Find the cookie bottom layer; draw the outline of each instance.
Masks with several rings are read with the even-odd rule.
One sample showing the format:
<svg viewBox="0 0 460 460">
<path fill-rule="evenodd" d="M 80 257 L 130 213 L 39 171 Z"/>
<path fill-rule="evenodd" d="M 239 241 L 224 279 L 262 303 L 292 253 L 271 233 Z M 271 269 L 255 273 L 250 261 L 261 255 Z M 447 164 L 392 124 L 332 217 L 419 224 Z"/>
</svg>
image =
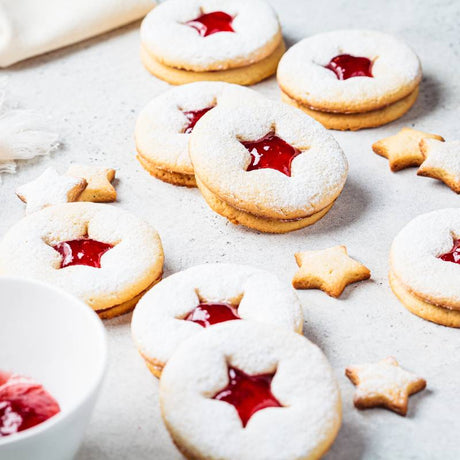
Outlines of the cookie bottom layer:
<svg viewBox="0 0 460 460">
<path fill-rule="evenodd" d="M 381 109 L 359 113 L 348 113 L 350 114 L 331 112 L 326 112 L 315 110 L 292 98 L 282 91 L 282 100 L 300 109 L 321 123 L 326 129 L 341 130 L 357 130 L 376 127 L 389 123 L 401 117 L 412 107 L 416 100 L 419 92 L 419 87 L 418 87 L 407 96 Z"/>
<path fill-rule="evenodd" d="M 431 304 L 419 298 L 408 290 L 390 270 L 389 277 L 389 281 L 393 292 L 407 309 L 414 314 L 426 320 L 449 327 L 460 328 L 460 311 L 456 310 L 452 310 Z"/>
<path fill-rule="evenodd" d="M 205 71 L 201 72 L 189 71 L 168 66 L 160 62 L 153 56 L 142 46 L 141 49 L 141 59 L 147 70 L 155 76 L 173 85 L 179 85 L 199 81 L 222 81 L 242 85 L 251 85 L 263 80 L 274 74 L 277 69 L 278 63 L 285 51 L 285 45 L 282 39 L 279 44 L 275 49 L 272 54 L 261 60 L 252 64 L 242 67 L 219 71 Z"/>
<path fill-rule="evenodd" d="M 242 225 L 252 229 L 267 233 L 285 233 L 301 229 L 311 225 L 319 220 L 329 211 L 333 204 L 333 202 L 325 208 L 318 212 L 309 216 L 302 218 L 293 220 L 271 219 L 257 216 L 233 207 L 219 198 L 214 194 L 196 177 L 197 185 L 208 205 L 217 213 L 226 218 L 231 222 L 237 225 Z"/>
<path fill-rule="evenodd" d="M 168 171 L 164 169 L 157 167 L 150 161 L 138 154 L 137 158 L 143 168 L 153 176 L 163 181 L 174 185 L 190 187 L 196 187 L 196 183 L 195 178 L 193 174 L 189 174 L 172 171 Z"/>
</svg>

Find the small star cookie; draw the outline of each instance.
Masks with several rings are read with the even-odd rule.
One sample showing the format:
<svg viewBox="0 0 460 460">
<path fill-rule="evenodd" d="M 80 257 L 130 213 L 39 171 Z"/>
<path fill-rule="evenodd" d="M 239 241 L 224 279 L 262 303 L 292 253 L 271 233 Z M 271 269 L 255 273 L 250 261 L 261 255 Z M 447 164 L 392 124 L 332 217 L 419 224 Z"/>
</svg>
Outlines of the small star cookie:
<svg viewBox="0 0 460 460">
<path fill-rule="evenodd" d="M 306 251 L 295 254 L 297 265 L 300 267 L 293 279 L 292 283 L 295 289 L 321 289 L 329 295 L 333 297 L 339 297 L 348 284 L 368 279 L 370 278 L 370 270 L 362 264 L 349 257 L 345 246 L 336 246 L 325 250 Z"/>
<path fill-rule="evenodd" d="M 361 409 L 376 407 L 384 407 L 404 416 L 407 413 L 409 396 L 422 390 L 426 387 L 426 381 L 400 367 L 396 359 L 391 356 L 376 363 L 372 363 L 347 367 L 345 371 L 346 375 L 356 387 L 354 399 L 354 404 L 356 408 Z"/>
<path fill-rule="evenodd" d="M 375 153 L 388 159 L 391 171 L 396 172 L 405 168 L 415 166 L 420 166 L 425 159 L 425 157 L 419 146 L 420 142 L 426 138 L 435 139 L 439 141 L 445 141 L 442 137 L 438 135 L 416 130 L 408 127 L 405 127 L 395 135 L 382 139 L 373 144 L 372 148 Z"/>
<path fill-rule="evenodd" d="M 84 178 L 87 182 L 87 187 L 81 194 L 78 199 L 78 201 L 102 202 L 112 202 L 116 200 L 117 194 L 115 189 L 111 183 L 115 177 L 115 170 L 91 165 L 82 165 L 76 164 L 70 166 L 67 172 L 67 175 L 80 178 Z"/>
<path fill-rule="evenodd" d="M 26 215 L 40 210 L 48 206 L 69 202 L 76 201 L 85 188 L 87 184 L 86 180 L 82 178 L 76 178 L 58 174 L 54 168 L 48 168 L 36 179 L 19 187 L 16 192 L 17 196 L 26 204 Z"/>
<path fill-rule="evenodd" d="M 460 193 L 460 141 L 442 142 L 431 139 L 423 139 L 419 145 L 426 159 L 421 165 L 416 175 L 429 177 L 440 180 L 458 194 Z"/>
</svg>

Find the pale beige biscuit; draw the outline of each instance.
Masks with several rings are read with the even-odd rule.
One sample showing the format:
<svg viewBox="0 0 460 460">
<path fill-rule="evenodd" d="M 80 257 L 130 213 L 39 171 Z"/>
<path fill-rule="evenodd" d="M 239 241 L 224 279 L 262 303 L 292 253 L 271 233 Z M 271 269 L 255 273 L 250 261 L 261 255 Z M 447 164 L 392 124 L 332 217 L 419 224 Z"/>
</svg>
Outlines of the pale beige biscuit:
<svg viewBox="0 0 460 460">
<path fill-rule="evenodd" d="M 335 246 L 330 248 L 322 250 L 306 251 L 295 254 L 296 261 L 299 268 L 292 281 L 293 286 L 297 289 L 321 289 L 329 295 L 333 297 L 339 297 L 342 293 L 347 285 L 370 278 L 370 271 L 367 267 L 348 256 L 347 250 L 345 246 Z"/>
<path fill-rule="evenodd" d="M 420 89 L 417 86 L 414 91 L 405 97 L 385 107 L 376 110 L 359 113 L 340 113 L 315 110 L 282 92 L 282 100 L 300 109 L 321 123 L 326 129 L 341 130 L 349 130 L 353 131 L 381 126 L 389 123 L 401 117 L 412 107 L 416 100 Z"/>
<path fill-rule="evenodd" d="M 20 276 L 50 283 L 70 292 L 85 302 L 102 316 L 112 316 L 132 308 L 142 294 L 161 277 L 164 256 L 160 239 L 157 232 L 150 225 L 127 212 L 113 206 L 88 202 L 79 202 L 52 206 L 27 216 L 12 227 L 5 235 L 0 243 L 0 275 Z M 87 238 L 112 245 L 100 258 L 100 268 L 83 265 L 72 265 L 61 268 L 62 256 L 54 247 L 60 243 Z"/>
<path fill-rule="evenodd" d="M 413 129 L 408 127 L 404 127 L 395 135 L 379 140 L 372 145 L 372 148 L 375 153 L 388 159 L 391 171 L 395 172 L 413 166 L 420 166 L 425 159 L 425 154 L 423 153 L 419 144 L 422 140 L 427 138 L 436 139 L 440 141 L 445 141 L 442 137 L 436 134 L 429 133 Z"/>
<path fill-rule="evenodd" d="M 441 307 L 430 303 L 418 297 L 407 289 L 390 270 L 389 277 L 390 285 L 393 292 L 407 309 L 414 314 L 426 320 L 449 327 L 460 328 L 460 311 Z"/>
<path fill-rule="evenodd" d="M 153 176 L 163 181 L 174 185 L 190 187 L 196 187 L 196 182 L 194 174 L 183 174 L 181 173 L 168 171 L 157 167 L 145 158 L 138 154 L 136 157 L 145 170 L 149 172 Z"/>
<path fill-rule="evenodd" d="M 17 196 L 26 204 L 26 215 L 40 210 L 46 207 L 58 204 L 76 201 L 87 185 L 85 178 L 76 178 L 58 174 L 54 168 L 48 168 L 36 179 L 19 187 L 16 192 Z"/>
<path fill-rule="evenodd" d="M 206 329 L 182 343 L 165 366 L 160 381 L 159 396 L 163 420 L 175 444 L 187 458 L 213 460 L 267 460 L 318 459 L 327 452 L 337 435 L 341 422 L 341 401 L 339 389 L 332 369 L 320 349 L 301 335 L 280 327 L 253 321 L 229 321 Z M 234 406 L 225 400 L 214 399 L 215 395 L 222 392 L 229 383 L 230 374 L 235 369 L 254 378 L 265 374 L 271 393 L 280 406 L 259 408 L 249 419 L 245 425 Z"/>
<path fill-rule="evenodd" d="M 259 216 L 237 209 L 220 199 L 207 188 L 197 178 L 197 185 L 205 200 L 212 210 L 226 218 L 235 225 L 242 225 L 246 227 L 266 233 L 285 233 L 302 229 L 313 224 L 322 218 L 332 207 L 332 203 L 324 209 L 307 217 L 290 220 L 272 219 Z"/>
<path fill-rule="evenodd" d="M 460 194 L 460 141 L 443 142 L 435 139 L 423 139 L 420 143 L 420 149 L 425 157 L 425 161 L 421 165 L 417 172 L 417 175 L 433 178 L 443 182 L 456 193 Z"/>
<path fill-rule="evenodd" d="M 74 164 L 69 167 L 66 174 L 78 178 L 84 178 L 88 184 L 78 198 L 78 201 L 103 202 L 112 202 L 116 200 L 117 195 L 116 191 L 111 182 L 114 180 L 116 173 L 114 169 L 96 166 L 94 165 L 86 165 Z"/>
<path fill-rule="evenodd" d="M 426 386 L 426 381 L 414 374 L 400 367 L 396 359 L 391 356 L 376 363 L 371 363 L 347 367 L 345 373 L 346 375 L 356 387 L 354 399 L 354 405 L 359 409 L 364 409 L 376 407 L 384 407 L 397 413 L 403 416 L 407 415 L 409 396 L 423 390 Z"/>
<path fill-rule="evenodd" d="M 275 73 L 279 62 L 285 51 L 285 45 L 282 39 L 272 53 L 261 60 L 245 66 L 223 70 L 209 71 L 190 71 L 168 66 L 159 61 L 142 47 L 141 50 L 141 58 L 142 62 L 148 71 L 158 78 L 174 85 L 179 85 L 201 81 L 219 81 L 242 85 L 252 85 L 269 77 Z"/>
</svg>

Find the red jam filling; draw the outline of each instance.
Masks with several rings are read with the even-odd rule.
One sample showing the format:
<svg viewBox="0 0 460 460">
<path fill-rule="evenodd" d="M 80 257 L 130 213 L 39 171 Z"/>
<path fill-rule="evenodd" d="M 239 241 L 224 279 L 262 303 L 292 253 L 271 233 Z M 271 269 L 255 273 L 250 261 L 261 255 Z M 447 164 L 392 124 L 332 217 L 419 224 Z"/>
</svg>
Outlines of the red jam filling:
<svg viewBox="0 0 460 460">
<path fill-rule="evenodd" d="M 460 264 L 460 239 L 454 241 L 454 243 L 453 248 L 449 252 L 439 256 L 440 259 L 444 261 Z"/>
<path fill-rule="evenodd" d="M 101 267 L 100 262 L 102 255 L 112 248 L 113 248 L 113 245 L 101 242 L 91 239 L 78 239 L 76 240 L 64 241 L 52 247 L 62 255 L 61 268 L 74 265 L 84 265 L 99 268 Z"/>
<path fill-rule="evenodd" d="M 283 407 L 271 392 L 271 384 L 274 374 L 249 375 L 236 368 L 229 367 L 228 372 L 229 382 L 227 386 L 216 394 L 213 399 L 226 402 L 233 405 L 237 411 L 244 427 L 246 426 L 249 420 L 256 412 L 269 407 Z"/>
<path fill-rule="evenodd" d="M 220 32 L 235 32 L 232 27 L 232 23 L 234 18 L 230 15 L 224 12 L 220 11 L 215 11 L 213 12 L 204 14 L 190 21 L 185 24 L 197 30 L 200 36 L 204 37 Z"/>
<path fill-rule="evenodd" d="M 192 132 L 196 124 L 201 118 L 201 117 L 214 107 L 212 106 L 213 107 L 208 107 L 203 109 L 192 111 L 185 111 L 183 112 L 188 122 L 184 129 L 183 133 L 189 134 Z"/>
<path fill-rule="evenodd" d="M 373 77 L 371 70 L 372 66 L 372 62 L 368 58 L 362 57 L 357 57 L 347 54 L 343 54 L 332 58 L 330 62 L 324 67 L 334 72 L 339 80 L 345 80 L 354 77 Z"/>
<path fill-rule="evenodd" d="M 39 384 L 28 378 L 13 374 L 8 374 L 0 372 L 0 437 L 7 436 L 27 429 L 37 425 L 47 420 L 56 414 L 60 412 L 60 407 L 56 400 Z"/>
<path fill-rule="evenodd" d="M 246 171 L 250 171 L 265 168 L 269 168 L 277 170 L 290 177 L 292 160 L 302 152 L 295 148 L 273 133 L 270 133 L 260 139 L 255 141 L 243 141 L 242 143 L 248 150 L 251 155 L 251 161 Z"/>
<path fill-rule="evenodd" d="M 232 305 L 220 303 L 201 303 L 190 312 L 185 318 L 185 320 L 194 322 L 206 328 L 211 325 L 227 321 L 241 319 L 237 313 L 237 309 Z"/>
</svg>

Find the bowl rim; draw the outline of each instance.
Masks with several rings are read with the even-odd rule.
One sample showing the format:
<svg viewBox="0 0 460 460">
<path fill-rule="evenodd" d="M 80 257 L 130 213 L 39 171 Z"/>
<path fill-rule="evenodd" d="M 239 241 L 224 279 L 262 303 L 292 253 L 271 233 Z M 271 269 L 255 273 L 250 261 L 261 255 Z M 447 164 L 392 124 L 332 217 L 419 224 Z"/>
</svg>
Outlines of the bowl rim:
<svg viewBox="0 0 460 460">
<path fill-rule="evenodd" d="M 45 282 L 18 277 L 0 276 L 0 284 L 17 283 L 24 283 L 48 290 L 70 301 L 67 305 L 73 305 L 70 308 L 78 309 L 93 322 L 100 346 L 102 355 L 100 368 L 93 378 L 88 389 L 72 403 L 69 407 L 55 415 L 49 419 L 33 427 L 11 435 L 0 437 L 0 449 L 6 445 L 11 446 L 11 445 L 39 435 L 56 425 L 64 422 L 95 393 L 97 393 L 100 387 L 106 373 L 108 362 L 108 348 L 107 333 L 104 325 L 102 321 L 94 311 L 85 303 L 76 297 L 66 291 Z"/>
</svg>

